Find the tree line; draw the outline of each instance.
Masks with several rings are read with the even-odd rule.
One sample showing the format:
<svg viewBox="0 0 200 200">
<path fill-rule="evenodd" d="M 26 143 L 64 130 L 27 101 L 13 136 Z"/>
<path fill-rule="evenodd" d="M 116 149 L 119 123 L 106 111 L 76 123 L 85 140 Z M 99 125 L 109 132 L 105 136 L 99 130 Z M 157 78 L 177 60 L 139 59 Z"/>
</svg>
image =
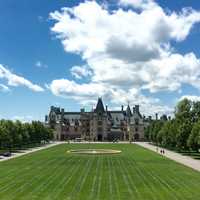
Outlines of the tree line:
<svg viewBox="0 0 200 200">
<path fill-rule="evenodd" d="M 49 128 L 45 126 L 41 122 L 37 121 L 33 121 L 32 123 L 22 123 L 19 121 L 4 120 L 0 120 L 0 149 L 7 150 L 17 149 L 30 146 L 34 146 L 39 145 L 39 144 L 48 142 L 53 139 L 53 131 Z"/>
<path fill-rule="evenodd" d="M 175 108 L 174 117 L 173 119 L 162 118 L 158 120 L 152 120 L 149 125 L 145 130 L 145 135 L 146 139 L 157 144 L 158 145 L 169 148 L 179 150 L 191 150 L 198 151 L 200 148 L 200 101 L 195 101 L 195 102 L 185 98 L 179 102 Z"/>
</svg>

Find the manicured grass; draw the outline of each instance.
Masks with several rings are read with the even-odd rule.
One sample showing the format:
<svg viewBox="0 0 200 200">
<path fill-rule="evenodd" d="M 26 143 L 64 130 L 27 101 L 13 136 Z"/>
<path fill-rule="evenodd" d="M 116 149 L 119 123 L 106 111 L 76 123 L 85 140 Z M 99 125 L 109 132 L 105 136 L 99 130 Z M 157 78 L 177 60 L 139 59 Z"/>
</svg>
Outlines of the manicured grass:
<svg viewBox="0 0 200 200">
<path fill-rule="evenodd" d="M 0 163 L 0 199 L 5 200 L 32 200 L 36 199 L 45 200 L 80 200 L 133 200 L 200 200 L 200 173 L 196 172 L 191 169 L 178 164 L 152 152 L 132 144 L 64 144 L 11 160 Z M 77 155 L 66 153 L 67 150 L 78 148 L 105 148 L 122 150 L 122 154 L 116 155 Z"/>
</svg>

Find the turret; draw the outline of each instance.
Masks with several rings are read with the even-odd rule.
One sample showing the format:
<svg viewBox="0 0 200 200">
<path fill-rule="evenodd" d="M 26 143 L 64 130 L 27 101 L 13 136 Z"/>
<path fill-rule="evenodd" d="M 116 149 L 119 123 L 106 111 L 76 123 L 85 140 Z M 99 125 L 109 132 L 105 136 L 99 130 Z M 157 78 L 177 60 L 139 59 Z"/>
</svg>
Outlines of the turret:
<svg viewBox="0 0 200 200">
<path fill-rule="evenodd" d="M 135 105 L 135 112 L 138 113 L 139 113 L 139 105 Z"/>
<path fill-rule="evenodd" d="M 156 120 L 158 120 L 158 113 L 155 114 Z"/>
<path fill-rule="evenodd" d="M 131 110 L 129 105 L 128 104 L 126 111 L 127 116 L 130 117 L 132 116 Z"/>
<path fill-rule="evenodd" d="M 104 113 L 105 112 L 103 103 L 101 98 L 98 98 L 98 100 L 95 111 L 98 113 Z"/>
</svg>

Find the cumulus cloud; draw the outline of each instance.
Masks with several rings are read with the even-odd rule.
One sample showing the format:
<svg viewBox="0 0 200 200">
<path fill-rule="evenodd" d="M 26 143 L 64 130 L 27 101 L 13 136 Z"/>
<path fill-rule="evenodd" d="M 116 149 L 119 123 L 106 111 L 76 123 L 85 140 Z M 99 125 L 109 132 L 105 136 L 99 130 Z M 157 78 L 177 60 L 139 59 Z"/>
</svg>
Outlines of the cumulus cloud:
<svg viewBox="0 0 200 200">
<path fill-rule="evenodd" d="M 155 6 L 157 4 L 153 1 L 155 0 L 120 0 L 119 3 L 120 5 L 125 6 L 131 6 L 135 8 L 142 9 L 149 9 Z"/>
<path fill-rule="evenodd" d="M 139 102 L 146 100 L 143 104 L 146 105 L 160 104 L 142 95 L 143 89 L 148 90 L 152 93 L 160 91 L 179 91 L 184 83 L 189 84 L 195 87 L 199 88 L 200 76 L 200 61 L 193 52 L 189 52 L 183 55 L 175 51 L 172 45 L 172 41 L 181 42 L 186 39 L 194 25 L 200 22 L 200 12 L 196 11 L 191 8 L 183 8 L 180 12 L 170 11 L 167 12 L 153 0 L 119 0 L 119 7 L 114 10 L 110 10 L 106 7 L 99 4 L 95 1 L 86 1 L 72 8 L 62 8 L 61 10 L 50 13 L 50 18 L 55 22 L 51 30 L 61 42 L 66 52 L 71 52 L 80 55 L 92 72 L 89 83 L 79 84 L 74 81 L 63 79 L 52 81 L 50 88 L 54 94 L 71 97 L 81 102 L 92 96 L 101 96 L 108 97 L 112 102 L 119 103 L 125 98 L 133 102 L 139 97 Z M 88 75 L 88 71 L 83 68 L 77 67 L 72 67 L 71 72 L 75 78 L 79 79 Z M 123 9 L 127 6 L 131 6 L 138 9 Z M 134 94 L 130 91 L 137 91 Z"/>
<path fill-rule="evenodd" d="M 181 97 L 180 96 L 179 101 L 182 100 L 186 98 L 192 101 L 197 102 L 195 101 L 200 101 L 200 96 L 190 95 L 185 95 Z"/>
<path fill-rule="evenodd" d="M 128 92 L 122 89 L 120 89 L 116 87 L 101 83 L 87 83 L 79 84 L 75 82 L 72 79 L 72 81 L 65 79 L 61 79 L 57 80 L 54 80 L 48 87 L 52 92 L 54 95 L 59 96 L 70 99 L 72 98 L 77 101 L 81 103 L 79 104 L 86 105 L 90 105 L 92 106 L 96 104 L 97 97 L 101 96 L 102 97 L 103 97 L 105 103 L 107 103 L 112 106 L 117 105 L 128 105 L 128 101 L 132 107 L 136 104 L 140 104 L 141 106 L 141 111 L 148 115 L 152 114 L 152 111 L 161 114 L 167 113 L 168 114 L 172 114 L 173 110 L 169 107 L 168 106 L 164 106 L 160 103 L 159 99 L 148 98 L 141 94 L 137 89 L 133 88 L 128 90 Z"/>
<path fill-rule="evenodd" d="M 16 86 L 14 87 L 20 86 L 24 86 L 36 92 L 40 92 L 44 91 L 44 89 L 38 85 L 36 84 L 34 84 L 30 81 L 21 76 L 17 75 L 13 73 L 5 67 L 4 66 L 0 64 L 0 79 L 4 79 L 7 80 L 7 84 L 10 86 Z"/>
<path fill-rule="evenodd" d="M 82 65 L 84 66 L 73 66 L 70 70 L 71 74 L 76 78 L 79 79 L 86 77 L 88 77 L 92 75 L 92 72 L 87 65 Z"/>
<path fill-rule="evenodd" d="M 10 91 L 9 87 L 5 86 L 7 85 L 1 84 L 0 85 L 0 91 L 3 92 L 9 92 Z"/>
</svg>

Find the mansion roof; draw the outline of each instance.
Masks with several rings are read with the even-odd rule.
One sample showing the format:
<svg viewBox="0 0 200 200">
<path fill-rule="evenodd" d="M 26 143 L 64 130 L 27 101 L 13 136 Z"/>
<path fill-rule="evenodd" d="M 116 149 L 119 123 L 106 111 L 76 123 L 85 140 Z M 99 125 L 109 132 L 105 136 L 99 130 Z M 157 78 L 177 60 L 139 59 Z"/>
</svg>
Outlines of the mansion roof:
<svg viewBox="0 0 200 200">
<path fill-rule="evenodd" d="M 139 105 L 137 105 L 131 110 L 130 106 L 128 105 L 125 111 L 123 105 L 121 110 L 108 110 L 107 105 L 105 110 L 103 103 L 103 102 L 101 98 L 99 98 L 95 109 L 90 112 L 85 112 L 84 109 L 80 109 L 82 110 L 78 112 L 67 112 L 63 110 L 65 109 L 61 109 L 58 107 L 51 106 L 50 115 L 55 115 L 57 119 L 60 119 L 61 117 L 67 120 L 71 123 L 75 121 L 80 121 L 81 117 L 85 116 L 89 116 L 88 117 L 96 114 L 101 113 L 108 117 L 108 119 L 112 120 L 114 124 L 118 124 L 122 121 L 128 118 L 136 119 L 142 119 L 142 115 L 140 113 L 139 109 Z"/>
</svg>

